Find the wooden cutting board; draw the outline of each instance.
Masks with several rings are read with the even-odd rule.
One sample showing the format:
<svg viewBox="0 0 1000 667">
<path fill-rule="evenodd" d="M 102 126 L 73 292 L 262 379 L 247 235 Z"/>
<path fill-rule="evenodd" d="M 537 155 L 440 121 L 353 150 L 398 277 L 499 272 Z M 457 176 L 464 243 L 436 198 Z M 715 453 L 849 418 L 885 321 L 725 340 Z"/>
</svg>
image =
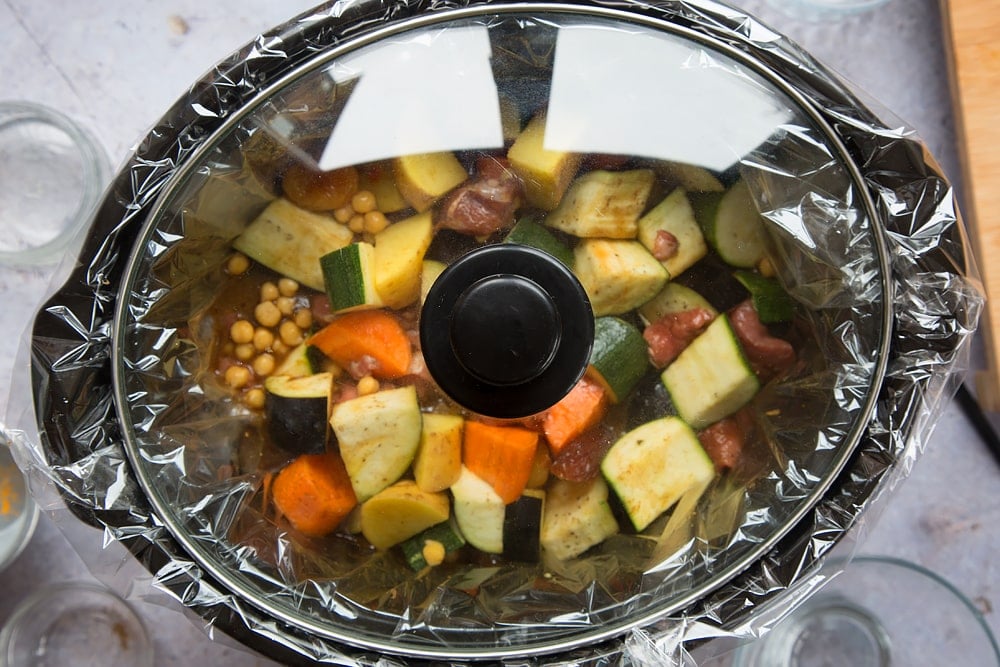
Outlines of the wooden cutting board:
<svg viewBox="0 0 1000 667">
<path fill-rule="evenodd" d="M 963 171 L 964 197 L 963 212 L 972 232 L 972 239 L 987 294 L 987 311 L 981 328 L 987 359 L 987 370 L 976 376 L 976 392 L 982 407 L 987 411 L 1000 412 L 1000 0 L 941 0 L 941 15 L 945 30 L 946 50 L 951 61 L 952 86 Z"/>
</svg>

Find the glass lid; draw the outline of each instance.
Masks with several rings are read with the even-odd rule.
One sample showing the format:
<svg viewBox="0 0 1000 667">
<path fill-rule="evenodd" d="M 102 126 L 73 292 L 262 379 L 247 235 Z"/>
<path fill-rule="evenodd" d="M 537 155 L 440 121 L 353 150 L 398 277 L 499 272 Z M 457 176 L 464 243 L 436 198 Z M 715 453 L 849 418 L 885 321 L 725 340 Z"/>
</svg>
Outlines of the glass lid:
<svg viewBox="0 0 1000 667">
<path fill-rule="evenodd" d="M 793 88 L 738 51 L 669 23 L 611 10 L 553 5 L 507 5 L 445 12 L 378 26 L 290 72 L 247 105 L 186 160 L 165 189 L 138 240 L 121 289 L 114 334 L 117 404 L 128 451 L 140 482 L 167 529 L 204 568 L 239 597 L 281 622 L 343 644 L 399 655 L 477 659 L 556 652 L 597 642 L 677 612 L 728 581 L 763 555 L 815 504 L 841 470 L 865 429 L 885 366 L 890 311 L 884 242 L 847 151 Z"/>
</svg>

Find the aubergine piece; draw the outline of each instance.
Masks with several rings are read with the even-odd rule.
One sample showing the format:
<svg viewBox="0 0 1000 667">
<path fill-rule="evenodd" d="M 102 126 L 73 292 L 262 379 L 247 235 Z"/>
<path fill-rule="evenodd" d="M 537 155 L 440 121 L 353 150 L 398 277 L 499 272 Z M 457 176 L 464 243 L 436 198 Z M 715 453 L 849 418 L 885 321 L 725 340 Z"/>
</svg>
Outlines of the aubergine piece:
<svg viewBox="0 0 1000 667">
<path fill-rule="evenodd" d="M 518 499 L 506 507 L 503 526 L 503 555 L 513 561 L 538 562 L 540 553 L 540 536 L 545 497 L 545 492 L 538 489 L 526 489 Z"/>
<path fill-rule="evenodd" d="M 301 377 L 271 376 L 265 381 L 266 399 L 265 412 L 268 433 L 273 444 L 282 449 L 294 454 L 317 454 L 325 451 L 329 440 L 329 414 L 334 377 L 331 373 L 325 372 Z"/>
</svg>

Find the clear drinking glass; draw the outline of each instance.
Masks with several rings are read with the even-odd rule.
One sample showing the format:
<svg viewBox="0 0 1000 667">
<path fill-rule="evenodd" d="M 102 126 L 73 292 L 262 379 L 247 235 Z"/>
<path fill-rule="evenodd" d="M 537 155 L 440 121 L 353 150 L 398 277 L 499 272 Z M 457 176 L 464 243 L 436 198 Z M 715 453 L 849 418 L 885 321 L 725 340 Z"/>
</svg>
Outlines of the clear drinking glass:
<svg viewBox="0 0 1000 667">
<path fill-rule="evenodd" d="M 106 588 L 88 583 L 63 583 L 41 589 L 19 606 L 0 633 L 0 667 L 151 667 L 153 663 L 152 645 L 141 619 L 127 602 Z"/>
<path fill-rule="evenodd" d="M 878 667 L 912 665 L 974 665 L 981 667 L 1000 665 L 1000 651 L 996 640 L 978 609 L 952 585 L 940 576 L 918 565 L 894 558 L 861 556 L 854 559 L 816 594 L 760 639 L 742 646 L 735 652 L 734 665 L 741 667 L 823 667 L 833 665 L 850 665 L 854 667 Z"/>
<path fill-rule="evenodd" d="M 74 241 L 96 203 L 108 179 L 107 156 L 89 134 L 63 114 L 38 104 L 21 101 L 0 101 L 0 264 L 31 265 L 55 263 Z"/>
</svg>

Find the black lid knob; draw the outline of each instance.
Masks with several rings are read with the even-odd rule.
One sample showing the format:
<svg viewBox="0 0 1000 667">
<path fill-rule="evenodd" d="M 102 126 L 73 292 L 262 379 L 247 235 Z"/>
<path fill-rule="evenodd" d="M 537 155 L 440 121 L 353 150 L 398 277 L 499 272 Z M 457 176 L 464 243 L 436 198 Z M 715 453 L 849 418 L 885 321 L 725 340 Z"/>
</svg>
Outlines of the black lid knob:
<svg viewBox="0 0 1000 667">
<path fill-rule="evenodd" d="M 434 380 L 452 399 L 473 411 L 494 417 L 513 418 L 539 413 L 560 400 L 580 380 L 589 361 L 594 332 L 594 318 L 583 287 L 565 265 L 547 253 L 518 244 L 498 244 L 472 251 L 448 267 L 429 290 L 421 315 L 420 336 L 425 362 Z"/>
</svg>

